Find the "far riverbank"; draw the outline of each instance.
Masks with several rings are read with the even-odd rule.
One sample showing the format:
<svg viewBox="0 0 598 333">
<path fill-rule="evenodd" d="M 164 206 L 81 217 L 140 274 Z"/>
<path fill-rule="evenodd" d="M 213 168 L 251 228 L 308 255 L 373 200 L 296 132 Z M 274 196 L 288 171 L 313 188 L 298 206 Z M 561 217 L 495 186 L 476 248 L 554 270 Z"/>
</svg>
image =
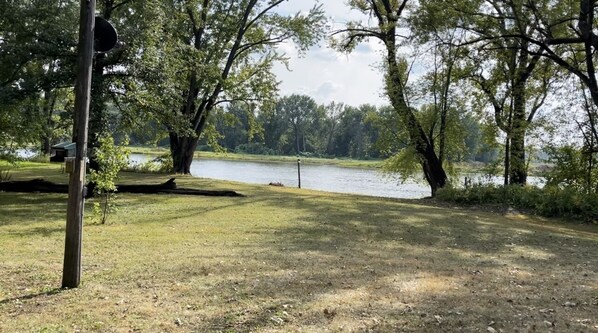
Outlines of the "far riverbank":
<svg viewBox="0 0 598 333">
<path fill-rule="evenodd" d="M 201 159 L 241 161 L 281 163 L 296 163 L 298 158 L 305 164 L 322 165 L 327 165 L 351 168 L 382 170 L 384 163 L 384 159 L 359 160 L 347 158 L 325 158 L 298 156 L 264 155 L 242 154 L 227 152 L 222 153 L 202 151 L 196 151 L 194 155 L 195 159 Z M 455 163 L 454 167 L 456 172 L 466 174 L 470 173 L 481 174 L 488 174 L 489 172 L 487 165 L 480 162 L 472 162 L 470 163 Z M 168 147 L 153 147 L 129 146 L 131 153 L 155 156 L 161 156 L 169 153 Z M 543 171 L 548 167 L 544 164 L 531 163 L 529 176 L 543 177 Z M 501 176 L 503 171 L 499 170 L 494 175 Z"/>
</svg>

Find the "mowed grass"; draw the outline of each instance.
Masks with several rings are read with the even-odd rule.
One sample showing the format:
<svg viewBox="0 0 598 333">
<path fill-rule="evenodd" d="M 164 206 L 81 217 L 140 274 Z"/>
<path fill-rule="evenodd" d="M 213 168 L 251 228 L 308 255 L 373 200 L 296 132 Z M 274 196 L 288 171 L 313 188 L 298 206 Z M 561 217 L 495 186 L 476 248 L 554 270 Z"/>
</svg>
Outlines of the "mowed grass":
<svg viewBox="0 0 598 333">
<path fill-rule="evenodd" d="M 84 227 L 82 285 L 77 289 L 60 291 L 66 208 L 66 195 L 0 193 L 0 332 L 437 332 L 598 332 L 598 227 L 526 217 L 435 206 L 429 201 L 396 200 L 179 177 L 179 186 L 212 189 L 232 189 L 247 195 L 242 198 L 119 194 L 120 210 L 109 218 L 110 225 L 96 225 L 90 215 L 90 199 Z M 13 179 L 43 178 L 67 182 L 57 166 L 29 164 L 13 172 Z M 167 180 L 168 176 L 124 174 L 122 182 L 157 183 Z"/>
</svg>

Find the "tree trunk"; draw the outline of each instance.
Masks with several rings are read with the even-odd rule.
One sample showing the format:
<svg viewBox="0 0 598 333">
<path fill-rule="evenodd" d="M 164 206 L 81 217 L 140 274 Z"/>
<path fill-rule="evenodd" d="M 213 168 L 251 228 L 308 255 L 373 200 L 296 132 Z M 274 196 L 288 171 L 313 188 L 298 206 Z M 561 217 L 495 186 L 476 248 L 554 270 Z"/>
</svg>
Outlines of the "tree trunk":
<svg viewBox="0 0 598 333">
<path fill-rule="evenodd" d="M 512 127 L 510 141 L 510 157 L 509 184 L 525 185 L 527 178 L 527 172 L 525 154 L 525 138 L 527 123 L 525 100 L 525 82 L 519 81 L 513 90 L 513 99 L 514 97 L 513 110 Z"/>
<path fill-rule="evenodd" d="M 336 123 L 334 120 L 331 125 L 330 133 L 329 133 L 327 142 L 326 147 L 326 151 L 328 155 L 333 155 L 334 148 L 333 145 L 333 137 L 336 125 Z"/>
<path fill-rule="evenodd" d="M 441 103 L 440 130 L 439 137 L 440 135 L 439 150 L 439 157 L 440 163 L 444 163 L 446 156 L 446 145 L 447 137 L 446 133 L 448 112 L 449 112 L 449 95 L 451 83 L 451 78 L 454 64 L 451 59 L 448 64 L 447 72 L 445 75 L 445 80 L 443 84 L 442 98 Z M 452 45 L 449 45 L 449 57 L 451 53 Z"/>
<path fill-rule="evenodd" d="M 52 140 L 52 136 L 54 127 L 54 123 L 52 118 L 55 106 L 56 96 L 51 90 L 44 90 L 44 98 L 43 115 L 45 120 L 43 131 L 42 143 L 41 148 L 41 153 L 44 155 L 49 155 L 51 152 Z"/>
<path fill-rule="evenodd" d="M 183 174 L 191 174 L 190 168 L 193 160 L 194 154 L 198 144 L 199 140 L 198 138 L 184 136 L 180 136 L 175 133 L 170 133 L 170 145 L 171 153 L 173 161 L 173 172 Z"/>
<path fill-rule="evenodd" d="M 52 148 L 51 140 L 48 136 L 44 136 L 43 140 L 42 138 L 41 153 L 44 155 L 50 155 L 51 153 L 51 146 Z"/>
<path fill-rule="evenodd" d="M 434 147 L 414 113 L 412 109 L 408 106 L 404 96 L 403 84 L 399 67 L 396 58 L 395 44 L 392 42 L 387 45 L 388 76 L 387 81 L 387 91 L 393 107 L 402 120 L 404 125 L 408 131 L 410 144 L 414 146 L 420 159 L 424 175 L 431 189 L 431 195 L 435 196 L 438 189 L 445 186 L 448 178 L 443 168 L 442 163 L 435 152 Z M 390 39 L 395 38 L 393 30 L 392 35 L 388 35 Z"/>
<path fill-rule="evenodd" d="M 204 190 L 188 188 L 177 188 L 175 178 L 172 178 L 166 182 L 161 184 L 143 184 L 129 185 L 117 184 L 116 187 L 118 193 L 133 193 L 156 194 L 168 193 L 169 194 L 192 195 L 215 196 L 242 197 L 245 195 L 229 190 Z M 34 180 L 0 182 L 0 191 L 28 193 L 36 192 L 49 193 L 68 193 L 68 184 L 59 184 L 41 179 L 32 179 Z M 93 184 L 90 184 L 86 192 L 86 197 L 91 197 L 94 195 Z"/>
<path fill-rule="evenodd" d="M 447 177 L 440 160 L 437 156 L 432 146 L 427 146 L 426 152 L 424 156 L 422 165 L 425 177 L 427 181 L 431 188 L 431 196 L 435 196 L 438 189 L 442 188 L 446 185 Z"/>
<path fill-rule="evenodd" d="M 508 135 L 507 136 L 505 140 L 505 149 L 504 170 L 504 186 L 506 186 L 509 184 L 510 166 L 510 139 Z"/>
<path fill-rule="evenodd" d="M 299 155 L 301 150 L 300 145 L 299 130 L 296 125 L 295 127 L 294 125 L 295 141 L 296 151 L 297 155 Z"/>
</svg>

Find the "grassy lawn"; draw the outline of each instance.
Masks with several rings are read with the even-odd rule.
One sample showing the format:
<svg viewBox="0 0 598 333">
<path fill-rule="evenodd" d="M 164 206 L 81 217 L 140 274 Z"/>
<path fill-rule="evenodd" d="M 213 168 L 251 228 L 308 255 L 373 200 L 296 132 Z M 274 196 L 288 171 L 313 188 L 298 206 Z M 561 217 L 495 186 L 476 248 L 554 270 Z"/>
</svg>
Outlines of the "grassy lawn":
<svg viewBox="0 0 598 333">
<path fill-rule="evenodd" d="M 60 291 L 67 196 L 55 194 L 0 193 L 0 332 L 369 332 L 598 332 L 598 227 L 526 217 L 434 206 L 430 201 L 396 200 L 179 177 L 180 186 L 214 189 L 232 189 L 247 195 L 243 198 L 232 198 L 120 194 L 120 210 L 109 218 L 110 225 L 97 225 L 87 213 L 84 228 L 82 286 L 78 289 Z M 13 180 L 42 176 L 55 181 L 67 181 L 57 166 L 30 163 L 13 172 Z M 169 176 L 125 174 L 122 182 L 159 183 Z"/>
</svg>

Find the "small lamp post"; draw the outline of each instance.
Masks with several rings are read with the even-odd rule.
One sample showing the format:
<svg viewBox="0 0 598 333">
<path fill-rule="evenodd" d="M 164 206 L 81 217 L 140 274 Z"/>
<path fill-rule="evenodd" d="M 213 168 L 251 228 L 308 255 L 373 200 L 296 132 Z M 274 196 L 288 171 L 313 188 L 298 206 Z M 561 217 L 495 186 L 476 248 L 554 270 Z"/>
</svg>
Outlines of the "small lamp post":
<svg viewBox="0 0 598 333">
<path fill-rule="evenodd" d="M 301 161 L 298 157 L 297 162 L 297 166 L 298 182 L 298 188 L 301 188 L 301 171 L 300 164 L 301 166 Z"/>
</svg>

